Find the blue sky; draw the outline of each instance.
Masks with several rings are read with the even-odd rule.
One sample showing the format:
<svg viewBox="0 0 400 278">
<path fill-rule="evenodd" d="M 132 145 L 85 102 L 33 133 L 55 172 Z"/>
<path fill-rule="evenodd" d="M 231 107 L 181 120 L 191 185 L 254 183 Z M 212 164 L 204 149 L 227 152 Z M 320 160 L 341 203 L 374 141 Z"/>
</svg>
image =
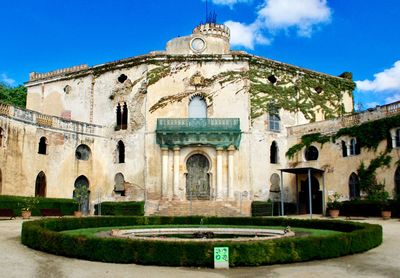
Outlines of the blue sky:
<svg viewBox="0 0 400 278">
<path fill-rule="evenodd" d="M 209 0 L 209 7 L 217 12 L 219 22 L 228 24 L 232 30 L 232 48 L 246 51 L 253 54 L 338 76 L 343 71 L 351 71 L 358 85 L 355 102 L 362 103 L 364 108 L 400 100 L 400 0 L 327 0 Z M 163 50 L 167 41 L 174 37 L 190 34 L 193 28 L 205 18 L 205 2 L 201 0 L 84 0 L 29 0 L 21 1 L 1 0 L 0 5 L 0 26 L 2 27 L 0 47 L 0 81 L 13 86 L 26 82 L 30 71 L 44 72 L 80 64 L 94 65 L 147 53 L 154 50 Z"/>
</svg>

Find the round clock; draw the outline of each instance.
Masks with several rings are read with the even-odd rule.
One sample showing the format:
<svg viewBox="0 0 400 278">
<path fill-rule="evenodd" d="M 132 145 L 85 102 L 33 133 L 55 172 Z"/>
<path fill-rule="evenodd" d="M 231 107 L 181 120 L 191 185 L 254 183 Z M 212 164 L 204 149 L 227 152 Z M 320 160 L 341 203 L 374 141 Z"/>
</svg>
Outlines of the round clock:
<svg viewBox="0 0 400 278">
<path fill-rule="evenodd" d="M 206 48 L 206 44 L 204 40 L 201 38 L 193 38 L 190 44 L 191 49 L 196 52 L 201 52 Z"/>
</svg>

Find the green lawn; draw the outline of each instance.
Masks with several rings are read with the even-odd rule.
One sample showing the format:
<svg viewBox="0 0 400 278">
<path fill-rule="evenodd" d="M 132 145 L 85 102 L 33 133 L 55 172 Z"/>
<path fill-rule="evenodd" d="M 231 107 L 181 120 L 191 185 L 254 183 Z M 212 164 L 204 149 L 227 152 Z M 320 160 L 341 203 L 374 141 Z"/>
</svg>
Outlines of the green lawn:
<svg viewBox="0 0 400 278">
<path fill-rule="evenodd" d="M 82 236 L 89 237 L 96 237 L 97 233 L 105 231 L 110 231 L 113 229 L 135 229 L 158 228 L 200 228 L 198 227 L 207 228 L 243 228 L 266 229 L 273 229 L 282 230 L 286 227 L 276 226 L 253 226 L 231 225 L 206 225 L 202 226 L 198 225 L 139 225 L 137 226 L 131 226 L 109 227 L 101 227 L 81 229 L 64 231 L 60 232 L 65 234 Z M 311 236 L 325 236 L 343 233 L 337 231 L 316 229 L 302 228 L 292 227 L 291 229 L 296 233 L 307 233 Z"/>
</svg>

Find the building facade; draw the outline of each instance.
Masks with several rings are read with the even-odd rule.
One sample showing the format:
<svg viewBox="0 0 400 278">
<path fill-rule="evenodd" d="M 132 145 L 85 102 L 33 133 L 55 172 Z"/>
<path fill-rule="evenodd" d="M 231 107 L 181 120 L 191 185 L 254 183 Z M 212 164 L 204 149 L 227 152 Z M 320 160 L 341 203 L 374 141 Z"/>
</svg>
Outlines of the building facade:
<svg viewBox="0 0 400 278">
<path fill-rule="evenodd" d="M 78 185 L 85 185 L 90 192 L 87 209 L 97 202 L 107 200 L 146 200 L 146 214 L 198 214 L 249 215 L 251 201 L 272 199 L 276 188 L 284 188 L 278 197 L 290 202 L 304 203 L 302 194 L 307 175 L 281 175 L 281 169 L 312 167 L 320 170 L 325 174 L 313 177 L 313 191 L 321 192 L 321 179 L 325 180 L 326 190 L 319 198 L 322 203 L 332 191 L 338 191 L 346 198 L 350 198 L 349 179 L 361 162 L 370 160 L 376 156 L 376 151 L 359 151 L 350 137 L 343 138 L 347 155 L 343 157 L 342 144 L 328 143 L 323 147 L 314 144 L 316 149 L 310 151 L 309 146 L 288 159 L 287 150 L 300 141 L 302 135 L 312 133 L 332 134 L 341 128 L 373 120 L 368 113 L 379 119 L 399 113 L 398 103 L 391 106 L 392 112 L 376 111 L 353 115 L 353 90 L 355 85 L 347 73 L 336 77 L 255 56 L 239 51 L 230 51 L 229 30 L 225 25 L 206 24 L 196 27 L 191 35 L 173 39 L 167 43 L 166 50 L 91 67 L 83 65 L 46 73 L 31 73 L 26 86 L 28 90 L 26 110 L 6 105 L 0 106 L 1 148 L 0 168 L 1 172 L 0 193 L 10 195 L 33 195 L 70 198 Z M 390 167 L 379 172 L 389 190 L 395 189 L 398 176 L 394 159 Z M 394 146 L 391 156 L 399 157 L 398 130 L 392 129 Z"/>
</svg>

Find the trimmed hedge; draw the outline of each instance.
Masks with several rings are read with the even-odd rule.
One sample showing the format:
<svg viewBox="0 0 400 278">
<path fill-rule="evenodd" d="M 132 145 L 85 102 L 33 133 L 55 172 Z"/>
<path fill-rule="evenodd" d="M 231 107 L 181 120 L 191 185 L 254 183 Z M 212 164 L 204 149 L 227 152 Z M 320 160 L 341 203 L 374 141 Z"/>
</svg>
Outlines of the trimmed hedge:
<svg viewBox="0 0 400 278">
<path fill-rule="evenodd" d="M 63 215 L 73 215 L 74 211 L 78 210 L 78 204 L 74 200 L 70 199 L 51 198 L 39 197 L 30 197 L 16 196 L 0 195 L 0 208 L 5 208 L 12 209 L 17 216 L 21 216 L 21 208 L 24 207 L 24 203 L 26 198 L 38 198 L 38 203 L 35 208 L 32 209 L 32 216 L 41 216 L 40 209 L 59 209 Z"/>
<path fill-rule="evenodd" d="M 277 216 L 280 214 L 281 208 L 281 204 L 280 202 L 276 202 L 272 203 L 273 202 L 259 201 L 253 201 L 251 205 L 251 208 L 252 216 Z M 284 203 L 284 211 L 285 215 L 293 215 L 297 213 L 297 207 L 295 203 Z M 272 204 L 274 204 L 273 206 L 272 208 Z"/>
<path fill-rule="evenodd" d="M 192 217 L 99 217 L 48 219 L 24 222 L 22 227 L 21 238 L 22 243 L 32 248 L 59 255 L 95 261 L 118 263 L 130 263 L 175 266 L 213 266 L 213 248 L 217 246 L 228 246 L 230 251 L 230 266 L 249 266 L 296 262 L 312 260 L 332 258 L 366 251 L 377 246 L 382 243 L 382 227 L 378 225 L 350 222 L 326 220 L 306 220 L 282 218 L 263 218 L 259 217 L 245 218 L 223 218 L 190 216 Z M 91 237 L 76 236 L 58 232 L 62 231 L 83 228 L 129 226 L 139 225 L 188 224 L 201 224 L 272 226 L 285 226 L 336 230 L 344 233 L 326 236 L 292 237 L 261 241 L 233 242 L 228 240 L 221 242 L 200 241 L 180 242 L 158 241 L 147 241 L 131 239 Z"/>
<path fill-rule="evenodd" d="M 101 205 L 101 215 L 127 216 L 143 216 L 144 214 L 144 202 L 102 202 Z M 95 214 L 98 215 L 98 204 L 96 204 L 95 207 Z"/>
<path fill-rule="evenodd" d="M 374 217 L 381 217 L 381 208 L 382 204 L 380 201 L 364 200 L 353 200 L 349 201 L 345 201 L 341 202 L 342 205 L 340 209 L 340 215 L 345 216 L 351 216 Z M 390 206 L 392 213 L 392 217 L 400 217 L 400 202 L 395 200 L 390 200 Z"/>
</svg>

